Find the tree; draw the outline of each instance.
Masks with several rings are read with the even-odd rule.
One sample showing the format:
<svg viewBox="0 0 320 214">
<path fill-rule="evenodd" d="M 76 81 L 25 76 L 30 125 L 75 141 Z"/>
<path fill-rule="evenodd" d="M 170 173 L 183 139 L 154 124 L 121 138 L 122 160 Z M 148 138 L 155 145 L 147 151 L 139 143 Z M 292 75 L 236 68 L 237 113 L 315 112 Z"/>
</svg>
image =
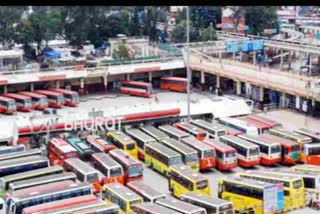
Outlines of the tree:
<svg viewBox="0 0 320 214">
<path fill-rule="evenodd" d="M 208 41 L 217 40 L 217 38 L 215 29 L 211 26 L 212 27 L 208 27 L 201 31 L 199 38 L 198 36 L 198 41 Z"/>
<path fill-rule="evenodd" d="M 118 48 L 114 50 L 113 54 L 113 58 L 128 59 L 129 57 L 129 51 L 127 46 L 123 44 L 120 44 L 116 47 Z"/>
<path fill-rule="evenodd" d="M 130 21 L 129 19 L 128 31 L 128 35 L 131 36 L 136 36 L 141 35 L 141 27 L 139 23 L 139 13 L 138 9 L 135 9 L 132 16 L 131 17 Z"/>
<path fill-rule="evenodd" d="M 150 40 L 153 41 L 157 42 L 159 39 L 159 31 L 156 27 L 157 22 L 167 22 L 167 12 L 163 9 L 165 8 L 157 7 L 145 7 L 144 18 L 143 35 L 149 36 Z"/>
<path fill-rule="evenodd" d="M 171 36 L 171 40 L 172 42 L 181 43 L 185 43 L 187 39 L 186 28 L 187 26 L 186 21 L 182 21 L 180 24 L 176 25 L 176 26 L 173 30 Z M 199 32 L 200 31 L 196 28 L 191 26 L 190 29 L 190 42 L 193 42 L 198 40 Z"/>
</svg>

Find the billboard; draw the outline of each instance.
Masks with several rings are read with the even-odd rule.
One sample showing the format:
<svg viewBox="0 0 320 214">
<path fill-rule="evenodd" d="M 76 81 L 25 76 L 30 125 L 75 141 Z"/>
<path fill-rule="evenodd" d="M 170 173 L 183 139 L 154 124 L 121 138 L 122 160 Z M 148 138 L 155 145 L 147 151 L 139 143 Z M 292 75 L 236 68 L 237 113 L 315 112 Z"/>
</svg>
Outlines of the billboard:
<svg viewBox="0 0 320 214">
<path fill-rule="evenodd" d="M 249 40 L 245 41 L 229 42 L 227 42 L 226 46 L 226 50 L 228 53 L 241 52 L 239 51 L 248 52 L 262 50 L 263 50 L 264 46 L 263 44 L 263 40 Z"/>
</svg>

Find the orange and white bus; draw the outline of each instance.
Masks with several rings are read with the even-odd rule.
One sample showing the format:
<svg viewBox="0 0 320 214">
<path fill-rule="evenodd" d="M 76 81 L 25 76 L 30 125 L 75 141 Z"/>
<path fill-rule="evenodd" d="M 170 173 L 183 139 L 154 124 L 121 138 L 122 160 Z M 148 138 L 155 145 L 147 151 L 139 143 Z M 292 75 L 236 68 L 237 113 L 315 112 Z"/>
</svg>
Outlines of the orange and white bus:
<svg viewBox="0 0 320 214">
<path fill-rule="evenodd" d="M 194 136 L 199 140 L 201 141 L 205 138 L 207 137 L 207 132 L 204 130 L 190 123 L 179 122 L 181 123 L 176 123 L 173 125 L 177 128 L 187 132 L 188 133 Z"/>
<path fill-rule="evenodd" d="M 32 110 L 32 102 L 30 97 L 18 94 L 12 93 L 3 93 L 2 96 L 13 99 L 16 101 L 16 107 L 18 111 L 27 112 L 31 112 Z"/>
<path fill-rule="evenodd" d="M 186 93 L 187 91 L 187 78 L 175 77 L 162 77 L 160 80 L 160 89 L 166 90 L 170 90 L 173 91 L 182 92 Z"/>
<path fill-rule="evenodd" d="M 48 106 L 48 100 L 46 96 L 41 94 L 25 91 L 21 91 L 17 93 L 31 98 L 32 104 L 32 108 L 38 110 L 43 110 L 47 108 Z"/>
<path fill-rule="evenodd" d="M 278 127 L 282 126 L 280 122 L 279 124 L 278 122 L 261 116 L 255 115 L 248 115 L 247 118 L 248 120 L 255 121 L 259 123 L 265 124 L 268 128 L 271 128 Z"/>
<path fill-rule="evenodd" d="M 14 99 L 9 98 L 2 96 L 0 96 L 0 113 L 9 114 L 14 114 L 12 113 L 16 112 L 16 103 Z"/>
<path fill-rule="evenodd" d="M 196 120 L 191 120 L 190 123 L 203 129 L 206 131 L 207 131 L 207 135 L 216 139 L 219 139 L 219 137 L 227 134 L 227 132 L 224 126 L 216 122 L 210 122 L 200 119 L 194 119 Z"/>
<path fill-rule="evenodd" d="M 80 101 L 78 92 L 64 89 L 56 88 L 50 88 L 47 90 L 59 93 L 62 93 L 64 97 L 64 105 L 68 106 L 75 107 L 79 105 L 79 101 Z"/>
<path fill-rule="evenodd" d="M 43 95 L 47 96 L 48 100 L 48 105 L 49 107 L 58 108 L 62 108 L 64 104 L 64 97 L 62 93 L 55 92 L 47 90 L 35 90 L 34 93 L 42 94 Z"/>
<path fill-rule="evenodd" d="M 63 139 L 57 138 L 53 138 L 49 141 L 48 146 L 48 155 L 51 165 L 59 165 L 63 166 L 64 160 L 70 158 L 76 158 L 80 156 L 79 152 L 73 147 L 65 141 Z"/>
<path fill-rule="evenodd" d="M 301 154 L 301 159 L 300 159 L 303 163 L 307 164 L 316 165 L 320 165 L 320 143 L 311 143 L 309 144 L 303 144 L 303 146 Z"/>
<path fill-rule="evenodd" d="M 100 137 L 101 136 L 93 135 L 89 135 L 86 137 L 86 141 L 92 149 L 96 152 L 102 152 L 107 153 L 113 149 L 117 148 L 114 145 Z"/>
<path fill-rule="evenodd" d="M 136 81 L 123 81 L 121 82 L 120 93 L 123 94 L 129 94 L 135 96 L 147 97 L 148 98 L 151 96 L 152 92 L 152 85 L 151 83 Z"/>
</svg>

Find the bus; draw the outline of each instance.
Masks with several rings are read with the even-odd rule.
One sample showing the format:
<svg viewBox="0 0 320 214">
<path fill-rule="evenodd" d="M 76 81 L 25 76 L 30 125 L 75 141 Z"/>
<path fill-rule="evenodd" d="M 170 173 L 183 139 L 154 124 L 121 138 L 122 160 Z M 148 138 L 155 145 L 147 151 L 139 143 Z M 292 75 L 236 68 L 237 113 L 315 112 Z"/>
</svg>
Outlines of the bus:
<svg viewBox="0 0 320 214">
<path fill-rule="evenodd" d="M 39 156 L 31 156 L 29 157 L 17 158 L 8 160 L 0 161 L 0 177 L 14 174 L 31 170 L 36 169 L 47 167 L 49 166 L 49 162 L 47 158 Z"/>
<path fill-rule="evenodd" d="M 237 167 L 238 164 L 236 156 L 236 150 L 232 147 L 217 140 L 210 139 L 206 139 L 202 142 L 209 146 L 215 149 L 216 155 L 216 168 L 222 171 L 227 171 Z"/>
<path fill-rule="evenodd" d="M 100 152 L 102 153 L 96 153 L 91 156 L 91 161 L 94 167 L 101 172 L 104 176 L 103 180 L 102 181 L 102 185 L 104 184 L 116 182 L 123 184 L 124 184 L 124 172 L 122 166 L 108 155 L 107 154 Z"/>
<path fill-rule="evenodd" d="M 183 143 L 176 140 L 172 138 L 168 138 L 170 139 L 165 139 L 159 142 L 162 144 L 174 150 L 180 154 L 182 155 L 183 160 L 184 164 L 192 169 L 199 171 L 199 161 L 198 152 L 194 149 Z"/>
<path fill-rule="evenodd" d="M 220 141 L 234 148 L 237 152 L 238 164 L 243 167 L 251 167 L 259 164 L 260 162 L 260 151 L 259 146 L 248 141 L 240 138 L 236 136 L 222 136 L 221 138 L 220 136 Z"/>
<path fill-rule="evenodd" d="M 48 146 L 48 150 L 49 154 L 48 155 L 51 165 L 59 165 L 63 166 L 63 162 L 65 159 L 72 158 L 76 158 L 80 157 L 80 155 L 78 151 L 64 140 L 60 138 L 53 138 L 49 141 Z"/>
<path fill-rule="evenodd" d="M 4 154 L 8 154 L 13 153 L 25 151 L 25 145 L 19 144 L 21 145 L 13 146 L 0 146 L 0 155 Z"/>
<path fill-rule="evenodd" d="M 214 122 L 209 122 L 201 119 L 197 119 L 195 120 L 191 120 L 190 123 L 203 129 L 206 131 L 207 131 L 209 137 L 216 138 L 214 139 L 219 139 L 219 137 L 227 134 L 226 128 L 221 125 L 221 124 Z"/>
<path fill-rule="evenodd" d="M 249 126 L 255 127 L 258 131 L 258 134 L 266 133 L 270 128 L 269 126 L 263 123 L 258 122 L 254 120 L 252 120 L 246 117 L 241 117 L 236 119 L 240 119 L 239 120 L 244 122 Z"/>
<path fill-rule="evenodd" d="M 320 166 L 316 165 L 304 164 L 300 164 L 302 165 L 297 165 L 290 168 L 291 170 L 295 171 L 299 172 L 297 171 L 304 172 L 310 172 L 319 173 L 320 175 Z"/>
<path fill-rule="evenodd" d="M 56 182 L 68 180 L 72 180 L 72 181 L 76 182 L 76 175 L 73 173 L 62 173 L 60 174 L 56 174 L 38 177 L 36 178 L 27 179 L 10 183 L 8 191 L 15 191 L 26 188 L 37 186 L 45 184 L 55 183 Z"/>
<path fill-rule="evenodd" d="M 179 123 L 175 123 L 174 126 L 175 127 L 186 132 L 195 137 L 199 140 L 201 141 L 207 137 L 207 132 L 204 130 L 190 123 L 181 122 Z"/>
<path fill-rule="evenodd" d="M 96 135 L 89 135 L 86 137 L 86 141 L 92 149 L 96 152 L 102 152 L 107 153 L 111 150 L 117 148 L 109 142 L 105 140 L 101 137 Z"/>
<path fill-rule="evenodd" d="M 194 137 L 187 137 L 189 138 L 184 138 L 180 141 L 198 152 L 199 163 L 199 167 L 201 171 L 213 168 L 216 166 L 216 156 L 215 149 L 203 143 Z"/>
<path fill-rule="evenodd" d="M 16 103 L 14 99 L 9 98 L 2 96 L 0 96 L 0 113 L 7 114 L 14 114 L 12 113 L 16 112 Z"/>
<path fill-rule="evenodd" d="M 32 108 L 38 110 L 43 110 L 47 108 L 48 106 L 48 100 L 46 96 L 41 94 L 25 91 L 21 91 L 16 94 L 19 94 L 28 97 L 30 97 L 32 102 Z"/>
<path fill-rule="evenodd" d="M 183 164 L 182 157 L 182 155 L 174 150 L 171 149 L 159 143 L 155 142 L 154 143 L 150 143 L 146 145 L 145 150 L 145 162 L 147 166 L 149 166 L 167 177 L 169 176 L 171 166 L 176 165 Z"/>
<path fill-rule="evenodd" d="M 281 123 L 279 123 L 276 121 L 260 116 L 256 115 L 248 115 L 247 118 L 248 119 L 252 121 L 254 121 L 264 124 L 270 128 L 278 127 L 282 126 Z"/>
<path fill-rule="evenodd" d="M 64 89 L 56 88 L 48 88 L 48 90 L 54 92 L 63 94 L 64 98 L 64 105 L 72 107 L 75 107 L 79 105 L 80 100 L 78 92 Z"/>
<path fill-rule="evenodd" d="M 124 172 L 124 183 L 126 184 L 131 181 L 140 180 L 144 179 L 143 178 L 143 167 L 141 163 L 136 159 L 124 152 L 123 150 L 119 149 L 114 149 L 109 152 L 110 156 L 114 159 L 121 165 L 122 165 Z"/>
<path fill-rule="evenodd" d="M 22 151 L 6 154 L 1 154 L 0 157 L 0 162 L 2 161 L 15 159 L 20 158 L 34 156 L 42 156 L 42 151 L 39 149 L 33 149 L 29 150 Z"/>
<path fill-rule="evenodd" d="M 143 97 L 150 98 L 152 93 L 152 84 L 150 83 L 138 81 L 123 81 L 121 82 L 120 93 L 123 94 L 128 94 L 130 95 Z"/>
<path fill-rule="evenodd" d="M 156 142 L 156 140 L 152 137 L 149 135 L 148 135 L 142 131 L 138 129 L 127 129 L 126 132 L 130 137 L 136 141 L 138 148 L 138 157 L 140 160 L 144 160 L 145 146 L 147 144 L 152 142 Z"/>
<path fill-rule="evenodd" d="M 36 205 L 50 201 L 54 201 L 63 199 L 70 198 L 77 196 L 86 195 L 92 194 L 91 187 L 88 183 L 76 183 L 72 181 L 68 180 L 67 181 L 63 181 L 34 187 L 23 189 L 7 194 L 6 201 L 5 200 L 6 206 L 6 214 L 18 214 L 22 213 L 23 209 L 27 207 Z"/>
<path fill-rule="evenodd" d="M 313 142 L 320 142 L 320 132 L 316 132 L 305 128 L 299 128 L 301 129 L 294 130 L 294 132 L 300 134 L 311 138 Z"/>
<path fill-rule="evenodd" d="M 184 194 L 181 196 L 181 200 L 186 202 L 206 209 L 207 213 L 208 214 L 233 214 L 235 213 L 233 205 L 230 201 L 224 200 L 219 198 L 215 198 L 211 196 L 199 193 L 194 192 L 191 192 Z"/>
<path fill-rule="evenodd" d="M 141 196 L 145 202 L 150 202 L 154 203 L 157 200 L 163 198 L 167 197 L 166 196 L 165 194 L 161 193 L 155 189 L 150 186 L 146 184 L 142 181 L 132 181 L 134 182 L 129 182 L 127 185 L 127 187 Z"/>
<path fill-rule="evenodd" d="M 78 151 L 79 154 L 81 159 L 85 160 L 90 159 L 92 153 L 93 155 L 94 151 L 84 140 L 83 140 L 79 138 L 75 137 L 69 137 L 71 138 L 67 138 L 67 142 Z"/>
<path fill-rule="evenodd" d="M 203 208 L 186 202 L 176 199 L 172 197 L 167 197 L 169 198 L 160 199 L 156 201 L 156 204 L 170 209 L 178 213 L 187 214 L 206 214 L 206 210 Z"/>
<path fill-rule="evenodd" d="M 227 134 L 227 135 L 236 136 L 243 134 L 245 133 L 241 131 L 234 128 L 231 128 L 231 127 L 220 124 L 219 125 L 225 129 Z"/>
<path fill-rule="evenodd" d="M 27 112 L 31 112 L 32 110 L 32 103 L 31 98 L 23 95 L 12 93 L 5 93 L 1 95 L 8 98 L 14 99 L 16 103 L 16 108 L 18 111 Z"/>
<path fill-rule="evenodd" d="M 265 141 L 255 136 L 245 134 L 243 135 L 239 135 L 238 137 L 245 140 L 250 142 L 258 146 L 259 146 L 260 152 L 260 164 L 268 166 L 282 162 L 281 161 L 281 147 L 280 143 L 268 141 Z"/>
<path fill-rule="evenodd" d="M 146 202 L 147 203 L 142 203 L 133 205 L 132 208 L 136 213 L 145 214 L 176 214 L 178 213 L 170 209 L 159 205 L 154 203 Z"/>
<path fill-rule="evenodd" d="M 258 136 L 258 138 L 264 141 L 272 143 L 280 143 L 281 147 L 281 160 L 283 164 L 295 164 L 299 159 L 299 152 L 300 154 L 299 144 L 290 140 L 279 137 L 274 135 L 266 134 L 262 134 Z"/>
<path fill-rule="evenodd" d="M 303 146 L 301 154 L 300 153 L 301 159 L 300 159 L 303 163 L 307 164 L 318 165 L 320 165 L 320 143 L 313 143 L 309 144 L 303 144 Z"/>
<path fill-rule="evenodd" d="M 244 133 L 246 133 L 252 135 L 257 135 L 259 134 L 259 130 L 256 127 L 248 125 L 247 124 L 245 121 L 241 121 L 241 120 L 235 118 L 225 117 L 224 118 L 220 118 L 218 119 L 220 123 L 224 125 L 238 130 Z"/>
<path fill-rule="evenodd" d="M 100 182 L 103 178 L 102 173 L 92 167 L 88 164 L 82 161 L 78 158 L 70 158 L 65 160 L 64 165 L 65 170 L 68 171 L 72 172 L 76 174 L 77 178 L 80 182 L 87 182 L 92 184 L 92 188 L 94 191 L 94 193 L 99 193 L 101 190 L 101 186 Z"/>
<path fill-rule="evenodd" d="M 190 192 L 199 192 L 205 194 L 210 195 L 210 191 L 209 182 L 208 178 L 201 174 L 195 172 L 187 167 L 183 165 L 176 165 L 171 167 L 170 175 L 168 179 L 169 185 L 169 189 L 172 193 L 172 194 L 178 198 L 180 198 L 182 194 Z"/>
<path fill-rule="evenodd" d="M 276 174 L 269 171 L 268 172 L 264 171 L 249 171 L 247 172 L 243 172 L 237 173 L 240 177 L 244 178 L 253 179 L 259 181 L 273 183 L 283 183 L 284 189 L 284 212 L 286 212 L 290 210 L 301 208 L 305 206 L 305 189 L 304 184 L 302 178 L 299 178 L 295 176 L 283 175 Z"/>
<path fill-rule="evenodd" d="M 160 89 L 165 90 L 169 90 L 173 91 L 182 92 L 186 93 L 187 91 L 187 82 L 188 82 L 187 78 L 176 77 L 172 77 L 172 76 L 170 77 L 161 77 L 160 82 Z"/>
<path fill-rule="evenodd" d="M 42 94 L 43 95 L 47 96 L 48 102 L 48 106 L 54 108 L 62 108 L 64 104 L 64 97 L 62 93 L 54 92 L 46 90 L 35 90 L 34 93 Z"/>
<path fill-rule="evenodd" d="M 123 150 L 124 151 L 128 154 L 137 159 L 138 159 L 138 149 L 136 141 L 135 141 L 127 135 L 124 133 L 120 131 L 109 131 L 107 134 L 108 139 L 118 148 Z"/>
<path fill-rule="evenodd" d="M 169 138 L 170 137 L 163 132 L 157 128 L 153 126 L 149 125 L 145 125 L 147 126 L 142 126 L 140 129 L 144 132 L 152 137 L 158 141 Z"/>
<path fill-rule="evenodd" d="M 191 136 L 190 135 L 190 134 L 175 127 L 170 125 L 164 125 L 157 127 L 170 137 L 179 141 L 183 138 Z"/>
<path fill-rule="evenodd" d="M 107 203 L 113 203 L 118 204 L 121 210 L 120 213 L 126 213 L 132 210 L 132 205 L 136 204 L 143 203 L 143 198 L 125 186 L 121 184 L 117 183 L 112 183 L 104 185 L 103 190 L 103 196 Z"/>
<path fill-rule="evenodd" d="M 258 180 L 235 177 L 227 177 L 225 178 L 220 178 L 218 182 L 218 197 L 222 199 L 230 201 L 233 205 L 236 213 L 248 213 L 257 214 L 278 213 L 282 213 L 284 209 L 284 189 L 282 183 L 278 183 L 262 182 Z"/>
</svg>

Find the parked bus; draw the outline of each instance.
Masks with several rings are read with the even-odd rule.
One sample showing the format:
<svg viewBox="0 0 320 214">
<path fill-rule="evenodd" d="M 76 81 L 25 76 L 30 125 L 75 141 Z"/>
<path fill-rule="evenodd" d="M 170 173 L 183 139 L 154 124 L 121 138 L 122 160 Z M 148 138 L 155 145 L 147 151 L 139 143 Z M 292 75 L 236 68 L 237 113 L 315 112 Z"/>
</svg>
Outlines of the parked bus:
<svg viewBox="0 0 320 214">
<path fill-rule="evenodd" d="M 8 98 L 14 99 L 16 103 L 16 108 L 18 111 L 27 112 L 31 112 L 32 110 L 32 103 L 31 98 L 23 95 L 12 93 L 5 93 L 1 95 Z"/>
<path fill-rule="evenodd" d="M 92 153 L 93 155 L 94 151 L 84 140 L 83 140 L 79 138 L 73 137 L 69 137 L 71 138 L 67 138 L 67 142 L 78 151 L 79 154 L 81 159 L 85 160 L 90 159 Z"/>
<path fill-rule="evenodd" d="M 198 171 L 199 169 L 199 161 L 198 152 L 185 144 L 176 140 L 172 138 L 168 138 L 170 139 L 165 139 L 161 141 L 160 142 L 164 145 L 174 150 L 180 154 L 182 155 L 183 161 L 184 162 L 186 166 L 190 167 L 190 168 Z"/>
<path fill-rule="evenodd" d="M 268 141 L 265 141 L 261 139 L 256 136 L 249 135 L 243 134 L 245 135 L 239 135 L 238 137 L 245 140 L 250 142 L 258 146 L 259 146 L 260 152 L 260 158 L 261 156 L 260 162 L 262 165 L 266 165 L 268 166 L 282 162 L 281 161 L 281 147 L 280 143 Z"/>
<path fill-rule="evenodd" d="M 9 98 L 1 96 L 0 97 L 0 113 L 8 114 L 12 114 L 17 111 L 16 107 L 16 103 L 14 99 Z"/>
<path fill-rule="evenodd" d="M 248 114 L 247 119 L 261 123 L 262 123 L 269 127 L 270 128 L 278 127 L 282 126 L 281 123 L 276 122 L 278 121 L 271 120 L 271 119 L 256 115 L 249 115 Z"/>
<path fill-rule="evenodd" d="M 45 184 L 48 184 L 62 181 L 69 180 L 76 182 L 76 175 L 73 173 L 62 173 L 60 174 L 56 174 L 38 177 L 36 178 L 27 179 L 10 183 L 8 191 L 16 191 L 21 189 L 28 188 Z"/>
<path fill-rule="evenodd" d="M 251 167 L 259 164 L 260 162 L 260 151 L 259 146 L 248 141 L 242 139 L 236 136 L 223 136 L 219 138 L 221 142 L 226 144 L 234 148 L 237 152 L 238 164 L 243 167 Z"/>
<path fill-rule="evenodd" d="M 190 135 L 190 134 L 175 127 L 170 125 L 164 125 L 157 127 L 170 137 L 179 141 L 183 138 L 185 137 L 189 137 Z"/>
<path fill-rule="evenodd" d="M 171 169 L 170 175 L 168 179 L 169 185 L 169 189 L 172 193 L 172 194 L 180 199 L 181 195 L 190 192 L 199 192 L 205 194 L 210 195 L 210 191 L 209 182 L 208 178 L 201 174 L 195 173 L 194 171 L 183 165 L 175 165 L 177 166 L 172 166 Z"/>
<path fill-rule="evenodd" d="M 76 158 L 80 157 L 80 155 L 78 151 L 64 140 L 60 138 L 53 138 L 49 141 L 48 146 L 48 150 L 49 154 L 48 155 L 51 165 L 60 165 L 62 166 L 65 159 L 72 158 Z"/>
<path fill-rule="evenodd" d="M 64 97 L 62 93 L 55 92 L 46 90 L 35 90 L 34 93 L 42 94 L 43 95 L 47 96 L 48 101 L 48 105 L 49 107 L 58 108 L 62 108 L 64 104 Z"/>
<path fill-rule="evenodd" d="M 170 137 L 163 132 L 157 128 L 153 126 L 149 125 L 146 126 L 143 126 L 140 128 L 141 130 L 149 135 L 158 141 L 169 138 Z"/>
<path fill-rule="evenodd" d="M 295 164 L 299 159 L 299 144 L 290 140 L 285 139 L 274 135 L 266 134 L 261 134 L 263 135 L 259 135 L 258 138 L 264 141 L 272 143 L 280 143 L 281 147 L 281 160 L 283 164 Z"/>
<path fill-rule="evenodd" d="M 33 149 L 29 150 L 22 151 L 6 154 L 1 154 L 0 157 L 0 162 L 2 161 L 15 159 L 20 158 L 28 157 L 33 156 L 40 156 L 42 155 L 42 151 L 39 149 Z"/>
<path fill-rule="evenodd" d="M 301 159 L 300 159 L 303 163 L 307 164 L 320 165 L 320 143 L 313 143 L 309 144 L 303 144 L 303 146 L 301 154 Z"/>
<path fill-rule="evenodd" d="M 255 127 L 247 125 L 246 122 L 240 120 L 235 118 L 223 117 L 225 118 L 220 118 L 218 119 L 220 123 L 224 125 L 238 130 L 244 133 L 252 135 L 258 135 L 259 133 L 258 129 Z"/>
<path fill-rule="evenodd" d="M 162 174 L 166 176 L 168 176 L 170 171 L 170 167 L 174 165 L 178 165 L 183 163 L 182 159 L 182 155 L 174 150 L 171 149 L 159 143 L 153 142 L 155 143 L 150 143 L 146 145 L 145 150 L 145 161 L 146 165 L 156 170 Z"/>
<path fill-rule="evenodd" d="M 209 146 L 215 149 L 216 155 L 216 165 L 217 169 L 224 171 L 228 170 L 232 170 L 232 169 L 237 167 L 238 164 L 236 156 L 236 150 L 232 147 L 217 140 L 210 139 L 206 139 L 202 142 Z"/>
<path fill-rule="evenodd" d="M 170 209 L 159 205 L 154 203 L 146 202 L 147 203 L 142 203 L 133 205 L 132 208 L 136 213 L 143 214 L 176 214 L 179 212 L 176 212 Z"/>
<path fill-rule="evenodd" d="M 157 200 L 156 203 L 157 204 L 170 209 L 178 213 L 189 214 L 206 214 L 206 210 L 203 208 L 186 202 L 170 197 L 171 198 L 167 197 L 169 198 L 161 199 Z"/>
<path fill-rule="evenodd" d="M 209 134 L 207 135 L 216 139 L 219 139 L 219 137 L 227 134 L 227 132 L 225 128 L 222 125 L 215 122 L 209 122 L 201 119 L 197 119 L 195 120 L 191 120 L 190 123 L 203 129 Z"/>
<path fill-rule="evenodd" d="M 140 160 L 144 160 L 145 146 L 147 144 L 152 142 L 156 142 L 156 140 L 152 137 L 150 136 L 138 129 L 127 129 L 126 132 L 130 137 L 136 141 L 138 148 L 138 157 Z"/>
<path fill-rule="evenodd" d="M 94 193 L 98 193 L 101 191 L 101 187 L 100 182 L 101 181 L 103 176 L 102 176 L 101 172 L 100 172 L 92 167 L 88 164 L 84 162 L 77 158 L 70 158 L 66 160 L 65 159 L 64 166 L 65 170 L 68 171 L 72 172 L 76 174 L 78 180 L 82 182 L 87 182 L 92 184 L 92 187 L 94 191 Z"/>
<path fill-rule="evenodd" d="M 137 144 L 134 140 L 124 133 L 120 131 L 109 131 L 107 134 L 108 139 L 118 148 L 123 150 L 124 151 L 128 154 L 137 159 L 138 159 L 138 149 Z"/>
<path fill-rule="evenodd" d="M 124 184 L 124 172 L 122 166 L 108 155 L 104 153 L 96 153 L 92 155 L 91 160 L 91 161 L 95 168 L 101 172 L 104 176 L 103 180 L 102 181 L 102 185 L 105 184 L 109 183 L 118 182 L 122 184 Z"/>
<path fill-rule="evenodd" d="M 95 135 L 89 135 L 86 137 L 86 141 L 92 149 L 96 152 L 102 152 L 107 153 L 111 150 L 117 148 L 109 142 L 105 140 L 99 136 Z"/>
<path fill-rule="evenodd" d="M 104 185 L 103 190 L 103 195 L 106 200 L 107 203 L 113 203 L 118 204 L 121 210 L 120 213 L 126 213 L 132 210 L 132 205 L 136 204 L 143 203 L 143 198 L 125 186 L 121 184 L 117 183 L 112 183 Z"/>
<path fill-rule="evenodd" d="M 234 128 L 232 128 L 228 126 L 222 125 L 224 124 L 218 124 L 225 129 L 227 134 L 225 135 L 237 136 L 243 134 L 245 133 L 241 131 Z"/>
<path fill-rule="evenodd" d="M 150 83 L 138 81 L 123 81 L 121 82 L 120 93 L 123 94 L 127 94 L 135 96 L 147 97 L 147 98 L 151 97 L 152 91 L 152 84 Z"/>
<path fill-rule="evenodd" d="M 262 182 L 258 180 L 250 179 L 235 177 L 227 177 L 225 178 L 220 178 L 218 182 L 218 197 L 222 199 L 230 201 L 233 205 L 235 209 L 236 213 L 250 213 L 254 214 L 275 213 L 282 213 L 284 209 L 284 192 L 282 183 L 278 183 Z"/>
<path fill-rule="evenodd" d="M 320 166 L 316 165 L 304 164 L 300 165 L 297 165 L 290 168 L 290 169 L 294 171 L 309 172 L 319 173 L 320 175 Z"/>
<path fill-rule="evenodd" d="M 235 213 L 233 205 L 230 201 L 225 200 L 213 197 L 205 194 L 193 192 L 189 192 L 189 193 L 184 194 L 181 196 L 181 200 L 186 202 L 206 209 L 207 213 L 208 214 L 233 214 Z"/>
<path fill-rule="evenodd" d="M 64 89 L 58 88 L 50 88 L 47 90 L 54 92 L 60 93 L 63 94 L 64 98 L 64 105 L 68 106 L 75 107 L 79 105 L 80 100 L 78 92 Z"/>
<path fill-rule="evenodd" d="M 110 151 L 110 156 L 123 166 L 124 174 L 124 182 L 125 184 L 131 181 L 140 180 L 144 179 L 143 178 L 143 167 L 141 163 L 137 160 L 120 149 L 115 149 Z"/>
<path fill-rule="evenodd" d="M 166 196 L 165 194 L 161 193 L 155 189 L 150 186 L 146 184 L 142 181 L 132 181 L 134 182 L 129 182 L 127 185 L 127 187 L 138 194 L 143 198 L 144 202 L 150 202 L 154 203 L 157 200 L 163 198 L 167 197 Z"/>
<path fill-rule="evenodd" d="M 184 131 L 195 137 L 199 140 L 201 141 L 207 137 L 207 132 L 204 130 L 190 123 L 187 123 L 181 122 L 179 123 L 175 123 L 174 126 L 175 127 Z"/>
<path fill-rule="evenodd" d="M 0 177 L 13 174 L 41 168 L 47 167 L 49 166 L 49 162 L 47 158 L 39 156 L 29 156 L 31 157 L 27 157 L 12 159 L 8 160 L 0 161 Z"/>
<path fill-rule="evenodd" d="M 245 122 L 245 124 L 248 124 L 246 125 L 254 127 L 258 130 L 258 134 L 266 133 L 270 128 L 269 126 L 263 123 L 255 121 L 256 120 L 252 120 L 246 117 L 242 117 L 240 118 L 236 118 L 239 119 L 241 121 Z"/>
<path fill-rule="evenodd" d="M 160 89 L 167 90 L 175 91 L 179 92 L 183 92 L 186 93 L 187 91 L 187 82 L 188 82 L 187 78 L 175 77 L 162 77 L 160 80 Z"/>
<path fill-rule="evenodd" d="M 92 194 L 91 188 L 89 184 L 85 183 L 77 183 L 67 180 L 69 181 L 65 181 L 48 184 L 19 190 L 11 193 L 7 195 L 6 200 L 6 214 L 18 214 L 22 213 L 23 209 L 26 207 L 32 206 L 46 202 L 59 200 L 73 197 L 77 196 L 86 195 Z"/>
<path fill-rule="evenodd" d="M 320 132 L 316 132 L 305 128 L 301 128 L 296 130 L 293 132 L 300 134 L 311 138 L 313 142 L 320 142 Z"/>
<path fill-rule="evenodd" d="M 0 155 L 4 154 L 8 154 L 6 155 L 13 153 L 25 151 L 25 145 L 19 144 L 21 145 L 13 146 L 0 146 Z"/>
<path fill-rule="evenodd" d="M 239 176 L 244 178 L 253 179 L 264 182 L 274 183 L 278 184 L 279 183 L 283 183 L 284 187 L 284 212 L 286 212 L 290 210 L 295 209 L 301 208 L 305 206 L 305 191 L 304 184 L 302 178 L 298 178 L 294 176 L 285 175 L 285 176 L 270 172 L 270 171 L 266 172 L 258 171 L 250 171 L 248 172 L 242 172 L 238 173 Z"/>
<path fill-rule="evenodd" d="M 44 95 L 36 93 L 25 91 L 21 91 L 17 93 L 19 94 L 28 97 L 30 97 L 32 102 L 32 108 L 38 110 L 43 110 L 47 108 L 48 106 L 48 98 Z"/>
<path fill-rule="evenodd" d="M 187 137 L 189 138 L 184 138 L 180 141 L 185 144 L 191 148 L 197 151 L 198 153 L 199 162 L 199 166 L 200 170 L 206 170 L 212 168 L 214 168 L 216 165 L 216 156 L 215 149 L 203 143 L 194 137 Z"/>
</svg>

